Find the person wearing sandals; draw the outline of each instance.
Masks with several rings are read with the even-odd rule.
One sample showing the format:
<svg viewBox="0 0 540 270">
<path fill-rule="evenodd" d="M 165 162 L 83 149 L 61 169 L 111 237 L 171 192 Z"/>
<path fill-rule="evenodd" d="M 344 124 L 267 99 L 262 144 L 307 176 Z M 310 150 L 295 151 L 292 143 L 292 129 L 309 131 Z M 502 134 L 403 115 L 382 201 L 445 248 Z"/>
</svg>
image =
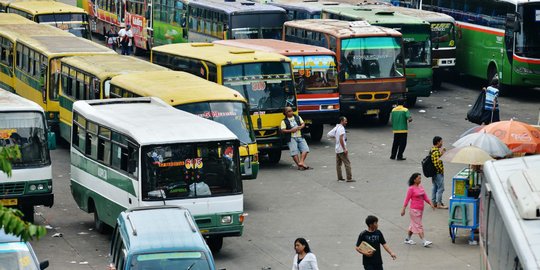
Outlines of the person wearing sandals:
<svg viewBox="0 0 540 270">
<path fill-rule="evenodd" d="M 308 242 L 303 238 L 297 238 L 294 243 L 294 248 L 296 253 L 293 260 L 293 265 L 292 270 L 319 270 L 316 257 L 311 251 Z"/>
<path fill-rule="evenodd" d="M 312 168 L 304 164 L 307 156 L 309 152 L 309 148 L 305 139 L 303 138 L 301 130 L 305 127 L 305 123 L 300 116 L 296 115 L 291 107 L 285 107 L 283 113 L 285 117 L 281 123 L 281 131 L 283 134 L 284 140 L 288 145 L 290 150 L 290 154 L 298 168 L 298 170 L 305 170 Z"/>
<path fill-rule="evenodd" d="M 435 210 L 435 206 L 429 199 L 421 183 L 421 177 L 420 173 L 413 173 L 409 179 L 408 183 L 409 187 L 403 205 L 401 212 L 401 216 L 405 216 L 405 211 L 410 201 L 410 223 L 405 241 L 405 244 L 413 245 L 417 243 L 411 239 L 413 233 L 418 234 L 423 243 L 423 246 L 426 247 L 431 246 L 432 242 L 425 239 L 424 236 L 424 232 L 422 223 L 422 219 L 424 207 L 424 202 L 426 202 Z"/>
</svg>

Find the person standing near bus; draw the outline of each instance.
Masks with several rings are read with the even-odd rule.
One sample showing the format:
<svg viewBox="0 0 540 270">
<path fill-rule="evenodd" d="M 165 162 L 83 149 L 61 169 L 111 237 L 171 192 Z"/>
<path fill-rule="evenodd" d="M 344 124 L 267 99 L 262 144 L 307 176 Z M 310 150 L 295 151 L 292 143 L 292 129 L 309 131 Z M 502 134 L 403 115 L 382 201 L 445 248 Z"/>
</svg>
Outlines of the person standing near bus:
<svg viewBox="0 0 540 270">
<path fill-rule="evenodd" d="M 392 146 L 390 159 L 405 160 L 407 159 L 403 155 L 407 143 L 408 125 L 412 120 L 409 110 L 403 106 L 404 101 L 400 100 L 397 106 L 393 109 L 391 113 L 392 129 L 394 134 L 394 138 Z"/>
<path fill-rule="evenodd" d="M 347 140 L 345 127 L 349 120 L 344 116 L 339 117 L 340 122 L 326 135 L 331 138 L 335 138 L 336 167 L 338 182 L 346 181 L 343 177 L 342 172 L 341 165 L 344 164 L 347 178 L 346 182 L 356 182 L 352 178 L 351 166 L 350 161 L 348 157 Z"/>
<path fill-rule="evenodd" d="M 409 187 L 403 205 L 401 212 L 401 216 L 405 216 L 405 211 L 410 201 L 410 224 L 408 228 L 407 235 L 405 239 L 405 244 L 413 245 L 417 243 L 411 239 L 413 233 L 418 234 L 423 243 L 423 247 L 427 247 L 433 243 L 425 239 L 424 234 L 422 219 L 424 208 L 424 202 L 428 203 L 433 209 L 436 209 L 434 205 L 429 199 L 424 189 L 421 185 L 421 177 L 420 173 L 413 173 L 409 179 L 408 183 Z"/>
<path fill-rule="evenodd" d="M 122 49 L 121 50 L 121 54 L 124 55 L 130 55 L 131 53 L 133 34 L 131 30 L 131 25 L 128 24 L 127 27 L 125 24 L 121 24 L 121 29 L 118 33 L 119 38 Z"/>
<path fill-rule="evenodd" d="M 499 106 L 498 101 L 499 91 L 498 86 L 499 88 L 499 80 L 495 76 L 491 82 L 489 86 L 484 90 L 486 94 L 482 119 L 482 122 L 487 125 L 491 123 L 500 121 Z"/>
<path fill-rule="evenodd" d="M 302 136 L 301 129 L 305 128 L 305 124 L 300 116 L 296 115 L 291 107 L 285 107 L 283 113 L 285 117 L 281 123 L 281 131 L 284 136 L 284 140 L 288 145 L 290 150 L 290 154 L 292 157 L 299 170 L 303 170 L 312 169 L 311 167 L 305 165 L 305 160 L 309 152 L 309 148 L 307 142 Z"/>
<path fill-rule="evenodd" d="M 444 154 L 446 150 L 443 146 L 443 139 L 439 136 L 435 136 L 433 139 L 433 146 L 431 149 L 431 159 L 434 166 L 436 170 L 436 174 L 432 178 L 432 182 L 433 186 L 432 191 L 432 202 L 436 208 L 443 209 L 448 209 L 448 206 L 444 205 L 442 201 L 444 189 L 444 166 L 443 161 L 439 158 Z"/>
</svg>

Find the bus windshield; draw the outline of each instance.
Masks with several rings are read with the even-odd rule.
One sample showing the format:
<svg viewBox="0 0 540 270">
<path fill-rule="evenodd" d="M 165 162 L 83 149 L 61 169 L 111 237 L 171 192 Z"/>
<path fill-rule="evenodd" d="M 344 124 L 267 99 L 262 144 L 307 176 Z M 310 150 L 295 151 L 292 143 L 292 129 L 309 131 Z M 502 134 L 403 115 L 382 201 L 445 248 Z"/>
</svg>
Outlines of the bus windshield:
<svg viewBox="0 0 540 270">
<path fill-rule="evenodd" d="M 255 142 L 252 125 L 249 115 L 249 111 L 245 103 L 239 102 L 202 102 L 200 103 L 177 105 L 176 108 L 199 116 L 208 119 L 215 121 L 224 125 L 235 134 L 242 143 L 250 144 Z"/>
<path fill-rule="evenodd" d="M 259 38 L 272 39 L 281 39 L 282 27 L 285 19 L 285 15 L 280 13 L 258 13 L 260 14 L 253 13 L 251 14 L 243 14 L 231 15 L 231 31 L 232 35 L 229 39 L 255 39 Z"/>
<path fill-rule="evenodd" d="M 58 28 L 68 31 L 76 36 L 81 37 L 86 39 L 90 39 L 90 33 L 89 28 L 88 19 L 86 14 L 78 13 L 66 13 L 62 14 L 49 14 L 37 15 L 37 22 L 43 24 L 48 24 L 53 25 Z"/>
<path fill-rule="evenodd" d="M 238 145 L 233 141 L 218 142 L 173 144 L 144 146 L 142 152 L 142 200 L 182 199 L 237 194 L 242 193 L 242 184 L 239 169 Z"/>
<path fill-rule="evenodd" d="M 522 19 L 520 19 L 521 27 L 521 31 L 517 32 L 516 39 L 515 54 L 519 56 L 533 58 L 540 58 L 540 31 L 537 30 L 540 29 L 540 3 L 528 3 L 522 5 L 518 8 L 520 11 Z"/>
<path fill-rule="evenodd" d="M 249 103 L 251 111 L 259 111 L 280 112 L 284 107 L 289 106 L 295 108 L 296 106 L 295 95 L 293 83 L 291 76 L 290 64 L 287 62 L 264 62 L 260 63 L 249 63 L 223 66 L 223 84 L 242 93 Z"/>
<path fill-rule="evenodd" d="M 49 165 L 50 160 L 46 138 L 46 133 L 43 114 L 36 112 L 2 112 L 0 115 L 0 147 L 18 147 L 21 153 L 21 158 L 12 161 L 12 166 L 16 168 L 35 167 Z"/>
<path fill-rule="evenodd" d="M 208 270 L 210 269 L 209 263 L 203 252 L 168 252 L 166 253 L 140 254 L 133 256 L 131 263 L 131 270 L 139 270 L 150 269 L 155 270 L 178 269 Z"/>
<path fill-rule="evenodd" d="M 297 84 L 297 90 L 299 93 L 303 93 L 307 90 L 311 90 L 332 89 L 337 91 L 337 73 L 335 59 L 333 56 L 327 55 L 316 55 L 312 56 L 289 56 L 292 62 L 294 78 Z"/>
<path fill-rule="evenodd" d="M 432 45 L 434 49 L 444 48 L 451 47 L 455 47 L 455 27 L 453 23 L 431 23 L 431 35 Z"/>
<path fill-rule="evenodd" d="M 406 67 L 418 67 L 422 66 L 431 67 L 431 55 L 430 44 L 429 39 L 425 41 L 408 41 L 404 42 L 405 52 L 405 59 Z"/>
<path fill-rule="evenodd" d="M 403 77 L 404 73 L 403 62 L 401 52 L 400 38 L 394 37 L 373 37 L 361 38 L 355 38 L 343 39 L 341 42 L 341 49 L 340 72 L 343 73 L 345 80 L 350 79 L 384 78 Z"/>
</svg>

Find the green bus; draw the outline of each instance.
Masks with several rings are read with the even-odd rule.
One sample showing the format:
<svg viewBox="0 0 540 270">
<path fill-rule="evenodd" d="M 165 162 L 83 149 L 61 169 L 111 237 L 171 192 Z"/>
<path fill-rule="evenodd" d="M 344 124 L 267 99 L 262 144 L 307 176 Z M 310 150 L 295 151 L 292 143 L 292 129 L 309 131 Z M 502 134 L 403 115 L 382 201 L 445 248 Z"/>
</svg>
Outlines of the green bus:
<svg viewBox="0 0 540 270">
<path fill-rule="evenodd" d="M 531 87 L 538 87 L 540 83 L 540 30 L 540 0 L 527 1 L 519 0 L 461 0 L 457 1 L 443 0 L 426 0 L 423 4 L 424 9 L 447 14 L 453 17 L 457 21 L 458 31 L 456 62 L 456 68 L 462 73 L 490 81 L 497 76 L 502 86 Z"/>
<path fill-rule="evenodd" d="M 418 18 L 401 14 L 397 12 L 385 10 L 384 8 L 372 8 L 358 7 L 354 8 L 344 7 L 323 8 L 322 15 L 324 19 L 335 19 L 349 21 L 365 21 L 370 24 L 389 28 L 393 28 L 401 32 L 403 36 L 407 85 L 407 102 L 409 106 L 414 106 L 418 97 L 426 97 L 430 96 L 432 88 L 431 45 L 431 30 L 428 22 Z"/>
</svg>

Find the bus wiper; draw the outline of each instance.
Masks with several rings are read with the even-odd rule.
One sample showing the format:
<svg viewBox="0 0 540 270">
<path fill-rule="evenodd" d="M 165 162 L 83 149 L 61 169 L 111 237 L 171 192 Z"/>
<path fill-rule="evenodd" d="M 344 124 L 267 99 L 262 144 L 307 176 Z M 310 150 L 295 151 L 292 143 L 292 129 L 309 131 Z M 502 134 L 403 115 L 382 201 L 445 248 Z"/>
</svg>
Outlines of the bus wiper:
<svg viewBox="0 0 540 270">
<path fill-rule="evenodd" d="M 195 262 L 191 264 L 186 270 L 190 270 L 194 267 L 197 262 Z"/>
</svg>

